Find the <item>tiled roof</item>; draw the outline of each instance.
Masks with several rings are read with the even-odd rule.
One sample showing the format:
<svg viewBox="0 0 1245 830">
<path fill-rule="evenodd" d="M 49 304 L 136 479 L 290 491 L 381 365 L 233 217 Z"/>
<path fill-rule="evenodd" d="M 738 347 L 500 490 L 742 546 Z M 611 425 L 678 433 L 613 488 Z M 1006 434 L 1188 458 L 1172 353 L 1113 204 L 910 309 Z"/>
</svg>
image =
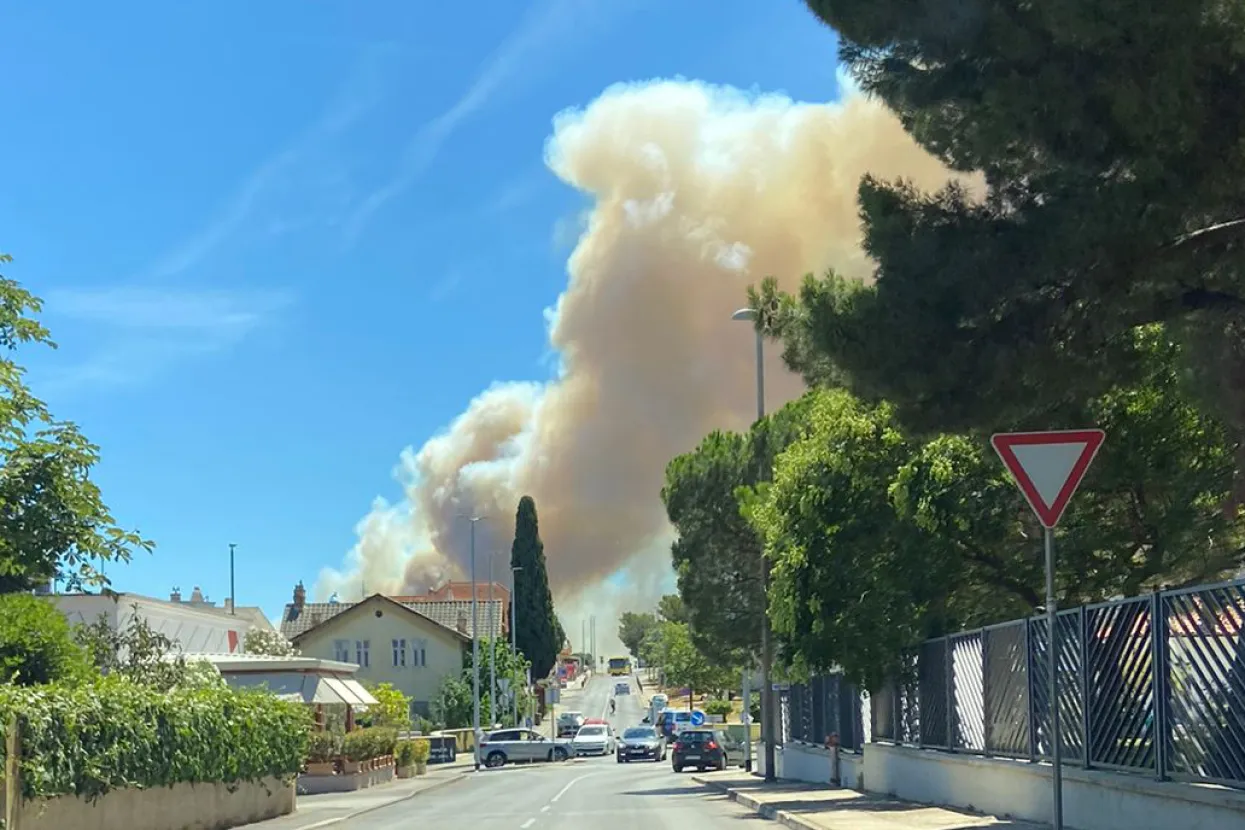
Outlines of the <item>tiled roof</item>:
<svg viewBox="0 0 1245 830">
<path fill-rule="evenodd" d="M 357 603 L 339 603 L 305 603 L 301 611 L 292 603 L 286 605 L 281 618 L 280 631 L 282 635 L 291 640 L 320 624 L 354 607 Z M 466 636 L 471 637 L 471 600 L 438 602 L 431 601 L 399 602 L 404 606 L 453 631 L 458 632 L 459 613 L 465 614 Z M 506 609 L 504 601 L 494 600 L 492 636 L 501 636 L 504 630 L 503 619 Z M 480 602 L 478 608 L 482 636 L 490 637 L 488 602 Z"/>
</svg>

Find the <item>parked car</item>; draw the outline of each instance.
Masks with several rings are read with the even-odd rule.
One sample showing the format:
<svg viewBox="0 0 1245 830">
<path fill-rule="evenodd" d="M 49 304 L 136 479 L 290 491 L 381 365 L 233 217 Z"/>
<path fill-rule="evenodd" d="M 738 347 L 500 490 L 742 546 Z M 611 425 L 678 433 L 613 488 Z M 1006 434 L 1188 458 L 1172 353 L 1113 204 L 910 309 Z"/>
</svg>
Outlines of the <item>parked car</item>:
<svg viewBox="0 0 1245 830">
<path fill-rule="evenodd" d="M 611 728 L 608 724 L 586 724 L 580 728 L 572 741 L 576 755 L 599 755 L 614 754 L 616 747 L 616 740 Z"/>
<path fill-rule="evenodd" d="M 557 720 L 557 737 L 573 738 L 583 724 L 585 720 L 583 713 L 575 711 L 567 711 L 559 714 Z"/>
<path fill-rule="evenodd" d="M 684 767 L 692 766 L 702 771 L 708 769 L 724 770 L 729 766 L 743 762 L 742 751 L 722 730 L 697 727 L 683 730 L 673 745 L 671 752 L 672 767 L 675 772 L 681 772 Z"/>
<path fill-rule="evenodd" d="M 666 760 L 666 742 L 663 736 L 652 726 L 638 726 L 626 729 L 621 736 L 617 752 L 617 762 L 622 763 L 634 760 L 644 760 L 649 759 L 660 762 Z"/>
<path fill-rule="evenodd" d="M 526 729 L 507 729 L 486 734 L 480 744 L 480 756 L 485 766 L 491 768 L 501 767 L 510 762 L 565 761 L 574 756 L 574 748 L 572 742 L 564 739 L 551 739 L 534 731 Z"/>
</svg>

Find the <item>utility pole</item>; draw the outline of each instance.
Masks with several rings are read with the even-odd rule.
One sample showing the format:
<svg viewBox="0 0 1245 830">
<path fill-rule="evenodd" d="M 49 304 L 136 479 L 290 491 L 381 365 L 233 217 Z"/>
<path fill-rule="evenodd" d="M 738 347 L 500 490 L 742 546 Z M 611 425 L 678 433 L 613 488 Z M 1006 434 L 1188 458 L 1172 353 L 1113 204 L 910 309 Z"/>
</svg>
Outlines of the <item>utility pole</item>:
<svg viewBox="0 0 1245 830">
<path fill-rule="evenodd" d="M 493 579 L 493 566 L 496 555 L 496 551 L 489 556 L 489 586 L 488 591 L 489 613 L 488 631 L 490 642 L 490 726 L 499 722 L 498 716 L 496 670 L 496 638 Z"/>
<path fill-rule="evenodd" d="M 517 618 L 517 603 L 516 599 L 517 589 L 517 573 L 522 570 L 521 566 L 511 565 L 512 580 L 511 585 L 510 629 L 512 654 L 518 659 L 516 626 Z M 519 695 L 518 690 L 514 688 L 513 695 L 514 727 L 519 727 Z"/>
<path fill-rule="evenodd" d="M 472 593 L 472 633 L 473 681 L 473 743 L 474 767 L 478 772 L 480 765 L 480 754 L 479 747 L 481 739 L 480 716 L 480 702 L 479 639 L 478 610 L 478 597 L 476 573 L 476 525 L 481 517 L 476 516 L 468 518 L 470 525 L 470 562 Z"/>
<path fill-rule="evenodd" d="M 236 600 L 235 577 L 235 555 L 236 543 L 229 543 L 230 559 L 230 610 L 231 614 L 236 616 Z"/>
</svg>

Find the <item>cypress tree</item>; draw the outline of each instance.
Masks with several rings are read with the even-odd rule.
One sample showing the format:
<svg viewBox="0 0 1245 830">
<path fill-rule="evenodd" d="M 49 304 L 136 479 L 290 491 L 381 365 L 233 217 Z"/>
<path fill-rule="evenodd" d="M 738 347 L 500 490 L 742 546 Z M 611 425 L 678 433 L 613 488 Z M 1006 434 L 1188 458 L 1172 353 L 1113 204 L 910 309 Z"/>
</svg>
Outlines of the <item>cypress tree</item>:
<svg viewBox="0 0 1245 830">
<path fill-rule="evenodd" d="M 549 588 L 543 544 L 539 535 L 537 511 L 534 500 L 525 494 L 519 502 L 516 516 L 515 535 L 511 553 L 511 566 L 521 568 L 515 575 L 516 639 L 517 648 L 531 664 L 533 681 L 545 678 L 553 668 L 561 644 L 558 639 L 560 628 L 554 612 L 552 596 Z"/>
</svg>

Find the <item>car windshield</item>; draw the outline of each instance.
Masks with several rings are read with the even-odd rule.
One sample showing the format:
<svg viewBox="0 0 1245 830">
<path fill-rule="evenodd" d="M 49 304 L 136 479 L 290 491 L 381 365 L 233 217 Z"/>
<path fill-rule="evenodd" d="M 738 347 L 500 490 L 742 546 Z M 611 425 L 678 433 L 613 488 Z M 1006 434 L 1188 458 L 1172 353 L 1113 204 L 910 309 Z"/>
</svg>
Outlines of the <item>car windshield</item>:
<svg viewBox="0 0 1245 830">
<path fill-rule="evenodd" d="M 582 717 L 582 714 L 577 712 L 566 712 L 559 716 L 559 720 L 566 721 L 573 721 L 578 719 Z"/>
<path fill-rule="evenodd" d="M 657 738 L 656 733 L 653 729 L 637 728 L 633 728 L 625 730 L 623 737 L 626 739 L 636 739 Z"/>
<path fill-rule="evenodd" d="M 580 736 L 598 736 L 604 734 L 604 727 L 600 726 L 588 726 L 581 729 L 578 734 Z"/>
</svg>

